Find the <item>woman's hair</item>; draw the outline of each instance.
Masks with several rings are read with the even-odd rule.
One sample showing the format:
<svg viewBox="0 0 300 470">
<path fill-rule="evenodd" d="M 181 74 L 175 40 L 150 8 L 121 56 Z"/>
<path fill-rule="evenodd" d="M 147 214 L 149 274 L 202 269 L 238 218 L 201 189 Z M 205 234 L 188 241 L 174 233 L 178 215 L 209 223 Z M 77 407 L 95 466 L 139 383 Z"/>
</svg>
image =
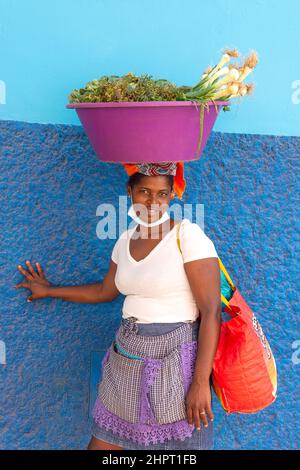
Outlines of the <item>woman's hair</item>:
<svg viewBox="0 0 300 470">
<path fill-rule="evenodd" d="M 148 176 L 142 173 L 136 172 L 130 176 L 127 182 L 127 186 L 128 185 L 132 188 L 137 184 L 138 184 L 143 177 Z M 174 176 L 172 175 L 161 175 L 166 177 L 170 187 L 172 191 L 173 188 Z"/>
</svg>

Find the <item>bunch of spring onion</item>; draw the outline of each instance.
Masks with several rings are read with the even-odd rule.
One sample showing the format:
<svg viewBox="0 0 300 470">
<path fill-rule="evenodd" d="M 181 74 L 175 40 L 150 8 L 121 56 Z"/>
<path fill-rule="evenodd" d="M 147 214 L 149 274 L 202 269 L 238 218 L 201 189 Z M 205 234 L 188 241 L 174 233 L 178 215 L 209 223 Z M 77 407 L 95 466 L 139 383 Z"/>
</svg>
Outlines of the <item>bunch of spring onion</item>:
<svg viewBox="0 0 300 470">
<path fill-rule="evenodd" d="M 186 99 L 199 102 L 205 104 L 209 101 L 227 101 L 236 97 L 240 97 L 251 94 L 254 88 L 253 83 L 247 84 L 243 83 L 244 79 L 251 73 L 258 63 L 258 57 L 256 52 L 252 51 L 246 58 L 242 64 L 228 64 L 233 56 L 235 58 L 239 57 L 239 53 L 236 48 L 231 50 L 225 50 L 218 64 L 213 67 L 209 66 L 207 70 L 203 74 L 200 81 L 194 87 L 182 87 Z"/>
<path fill-rule="evenodd" d="M 200 103 L 200 123 L 199 138 L 196 152 L 196 156 L 200 150 L 202 142 L 204 122 L 204 110 L 209 108 L 208 102 L 213 102 L 217 110 L 216 101 L 227 101 L 233 98 L 242 97 L 246 95 L 250 95 L 253 91 L 254 87 L 254 83 L 246 84 L 243 83 L 244 79 L 251 73 L 258 63 L 258 57 L 256 52 L 252 51 L 246 58 L 242 64 L 228 64 L 233 56 L 235 58 L 239 57 L 239 53 L 236 48 L 231 50 L 225 50 L 218 64 L 213 67 L 210 66 L 203 74 L 200 81 L 194 87 L 180 87 L 184 94 L 184 100 L 196 101 Z M 224 111 L 230 110 L 230 106 L 223 106 Z"/>
</svg>

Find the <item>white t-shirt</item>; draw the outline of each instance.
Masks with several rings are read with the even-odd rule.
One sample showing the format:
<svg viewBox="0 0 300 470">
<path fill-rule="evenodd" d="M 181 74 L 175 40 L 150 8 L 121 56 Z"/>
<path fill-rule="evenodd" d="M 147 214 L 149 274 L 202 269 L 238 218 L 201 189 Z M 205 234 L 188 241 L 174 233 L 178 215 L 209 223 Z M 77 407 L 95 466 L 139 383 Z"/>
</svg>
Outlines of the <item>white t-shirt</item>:
<svg viewBox="0 0 300 470">
<path fill-rule="evenodd" d="M 118 290 L 126 296 L 123 304 L 122 317 L 126 318 L 133 316 L 137 318 L 137 323 L 164 323 L 183 322 L 189 320 L 195 321 L 200 315 L 184 269 L 184 263 L 195 260 L 212 257 L 218 257 L 214 244 L 203 231 L 197 223 L 191 223 L 189 219 L 183 218 L 179 232 L 181 253 L 177 244 L 176 234 L 177 230 L 176 224 L 143 260 L 137 261 L 132 257 L 129 251 L 129 241 L 137 226 L 124 231 L 115 244 L 110 258 L 117 264 L 115 283 Z"/>
</svg>

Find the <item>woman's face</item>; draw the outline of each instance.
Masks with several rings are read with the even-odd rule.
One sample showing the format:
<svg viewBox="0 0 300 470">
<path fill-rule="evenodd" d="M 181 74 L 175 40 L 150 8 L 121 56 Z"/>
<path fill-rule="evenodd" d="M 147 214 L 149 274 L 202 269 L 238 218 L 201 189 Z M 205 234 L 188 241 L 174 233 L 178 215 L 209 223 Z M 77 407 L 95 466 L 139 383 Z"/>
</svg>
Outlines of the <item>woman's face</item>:
<svg viewBox="0 0 300 470">
<path fill-rule="evenodd" d="M 153 222 L 161 218 L 163 214 L 167 209 L 170 201 L 174 196 L 174 191 L 172 191 L 168 180 L 165 176 L 148 176 L 146 175 L 140 179 L 139 183 L 135 184 L 133 188 L 128 185 L 128 193 L 132 198 L 132 202 L 137 215 L 143 220 L 148 223 Z"/>
</svg>

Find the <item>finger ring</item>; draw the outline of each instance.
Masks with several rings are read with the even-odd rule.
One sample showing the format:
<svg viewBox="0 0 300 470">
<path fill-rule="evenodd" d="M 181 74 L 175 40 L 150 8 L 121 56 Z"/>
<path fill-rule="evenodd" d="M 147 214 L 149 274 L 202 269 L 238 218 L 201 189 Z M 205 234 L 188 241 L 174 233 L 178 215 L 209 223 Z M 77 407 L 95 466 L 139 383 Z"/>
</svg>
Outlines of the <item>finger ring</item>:
<svg viewBox="0 0 300 470">
<path fill-rule="evenodd" d="M 206 414 L 206 412 L 204 411 L 202 412 L 199 413 L 201 414 Z"/>
</svg>

